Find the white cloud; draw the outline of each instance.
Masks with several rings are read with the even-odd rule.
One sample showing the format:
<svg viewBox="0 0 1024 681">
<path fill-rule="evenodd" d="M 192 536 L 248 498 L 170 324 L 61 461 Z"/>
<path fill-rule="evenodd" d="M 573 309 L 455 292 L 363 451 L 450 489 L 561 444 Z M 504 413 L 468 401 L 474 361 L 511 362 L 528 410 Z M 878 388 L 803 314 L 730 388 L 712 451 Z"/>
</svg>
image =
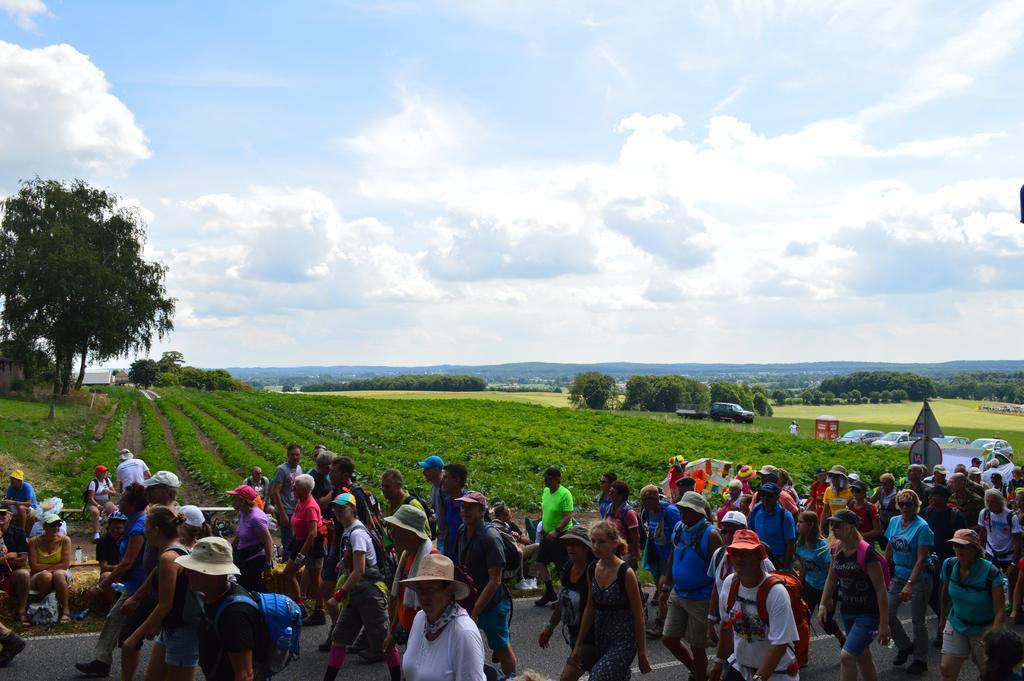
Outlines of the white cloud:
<svg viewBox="0 0 1024 681">
<path fill-rule="evenodd" d="M 0 0 L 0 8 L 13 18 L 19 27 L 26 30 L 34 30 L 36 26 L 33 16 L 40 14 L 47 14 L 48 10 L 45 4 L 42 0 Z"/>
<path fill-rule="evenodd" d="M 116 97 L 109 92 L 110 86 L 103 73 L 88 57 L 69 45 L 57 45 L 36 49 L 27 49 L 0 40 L 0 129 L 0 171 L 9 178 L 56 173 L 121 174 L 135 163 L 151 156 L 145 135 L 136 123 L 132 112 Z"/>
</svg>

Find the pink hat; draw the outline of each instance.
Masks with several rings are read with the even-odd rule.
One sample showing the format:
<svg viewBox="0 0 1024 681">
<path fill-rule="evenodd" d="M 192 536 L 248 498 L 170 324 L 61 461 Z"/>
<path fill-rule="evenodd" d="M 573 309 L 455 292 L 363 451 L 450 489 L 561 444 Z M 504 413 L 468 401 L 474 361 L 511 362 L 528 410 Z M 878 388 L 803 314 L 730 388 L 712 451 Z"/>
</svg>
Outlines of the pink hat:
<svg viewBox="0 0 1024 681">
<path fill-rule="evenodd" d="M 455 500 L 466 503 L 480 504 L 486 508 L 488 504 L 486 499 L 483 494 L 477 491 L 472 491 Z"/>
<path fill-rule="evenodd" d="M 247 485 L 242 485 L 227 492 L 227 494 L 240 496 L 248 501 L 253 502 L 258 498 L 258 494 L 255 489 Z"/>
</svg>

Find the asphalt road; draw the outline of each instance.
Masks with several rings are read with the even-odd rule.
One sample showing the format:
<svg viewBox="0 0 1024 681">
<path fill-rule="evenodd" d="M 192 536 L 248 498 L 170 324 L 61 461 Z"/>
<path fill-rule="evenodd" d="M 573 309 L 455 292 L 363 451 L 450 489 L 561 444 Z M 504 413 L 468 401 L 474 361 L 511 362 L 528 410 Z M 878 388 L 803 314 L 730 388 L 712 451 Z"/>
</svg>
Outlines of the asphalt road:
<svg viewBox="0 0 1024 681">
<path fill-rule="evenodd" d="M 9 667 L 0 670 L 0 679 L 37 679 L 59 681 L 78 678 L 73 662 L 90 660 L 96 634 L 31 638 L 26 649 Z M 534 669 L 556 680 L 569 651 L 556 631 L 548 650 L 541 650 L 537 643 L 538 634 L 550 615 L 550 610 L 533 607 L 531 600 L 518 600 L 514 611 L 512 643 L 519 660 L 520 670 Z M 317 651 L 316 647 L 326 634 L 324 626 L 303 631 L 303 654 L 275 679 L 282 681 L 311 681 L 321 678 L 326 665 L 326 654 Z M 810 664 L 800 673 L 803 680 L 837 681 L 839 675 L 838 646 L 833 638 L 814 638 L 811 645 Z M 907 681 L 914 678 L 936 680 L 940 679 L 938 650 L 930 648 L 929 669 L 925 676 L 911 677 L 901 670 L 890 665 L 896 651 L 876 646 L 873 650 L 881 681 Z M 653 681 L 686 680 L 686 671 L 658 641 L 649 641 L 649 654 L 654 670 L 643 678 Z M 351 656 L 338 678 L 365 681 L 388 681 L 389 677 L 382 663 L 366 665 L 356 656 Z M 960 676 L 963 681 L 974 681 L 979 677 L 969 661 Z M 150 645 L 146 645 L 137 679 L 142 679 Z M 110 678 L 119 679 L 118 658 L 115 654 L 115 665 Z M 935 622 L 934 618 L 928 622 L 930 632 L 934 632 Z M 634 668 L 634 679 L 642 677 Z"/>
</svg>

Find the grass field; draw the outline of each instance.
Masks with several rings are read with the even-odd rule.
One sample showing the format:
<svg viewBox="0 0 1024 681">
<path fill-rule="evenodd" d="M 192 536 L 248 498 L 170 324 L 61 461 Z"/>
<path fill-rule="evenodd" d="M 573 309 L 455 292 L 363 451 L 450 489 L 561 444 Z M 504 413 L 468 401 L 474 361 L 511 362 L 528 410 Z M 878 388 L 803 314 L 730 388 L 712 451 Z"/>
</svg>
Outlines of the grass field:
<svg viewBox="0 0 1024 681">
<path fill-rule="evenodd" d="M 380 390 L 378 391 L 344 391 L 313 393 L 300 393 L 306 395 L 331 395 L 351 397 L 383 399 L 482 399 L 532 404 L 539 404 L 544 406 L 569 407 L 568 393 L 532 392 L 523 392 L 519 393 L 492 391 L 465 392 L 423 391 L 394 391 Z"/>
</svg>

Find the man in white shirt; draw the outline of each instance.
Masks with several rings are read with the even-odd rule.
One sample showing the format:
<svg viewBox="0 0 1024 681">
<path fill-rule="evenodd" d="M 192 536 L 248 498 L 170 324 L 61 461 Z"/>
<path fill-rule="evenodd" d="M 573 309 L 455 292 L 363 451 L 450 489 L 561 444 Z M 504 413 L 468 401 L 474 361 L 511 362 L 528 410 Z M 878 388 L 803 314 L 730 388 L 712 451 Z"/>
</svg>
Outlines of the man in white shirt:
<svg viewBox="0 0 1024 681">
<path fill-rule="evenodd" d="M 118 483 L 118 492 L 123 493 L 125 489 L 134 483 L 143 484 L 144 480 L 148 479 L 151 475 L 150 471 L 144 461 L 134 458 L 134 454 L 129 449 L 122 449 L 119 455 L 120 462 L 116 469 L 116 475 Z"/>
<path fill-rule="evenodd" d="M 719 597 L 719 614 L 723 623 L 717 654 L 711 661 L 709 681 L 798 681 L 799 674 L 792 646 L 798 641 L 799 637 L 788 592 L 783 584 L 764 585 L 765 581 L 772 578 L 764 572 L 762 565 L 767 553 L 756 533 L 750 530 L 738 530 L 726 551 L 735 571 L 724 580 Z M 763 618 L 758 606 L 759 592 L 763 587 L 768 589 L 764 599 L 767 619 Z"/>
</svg>

